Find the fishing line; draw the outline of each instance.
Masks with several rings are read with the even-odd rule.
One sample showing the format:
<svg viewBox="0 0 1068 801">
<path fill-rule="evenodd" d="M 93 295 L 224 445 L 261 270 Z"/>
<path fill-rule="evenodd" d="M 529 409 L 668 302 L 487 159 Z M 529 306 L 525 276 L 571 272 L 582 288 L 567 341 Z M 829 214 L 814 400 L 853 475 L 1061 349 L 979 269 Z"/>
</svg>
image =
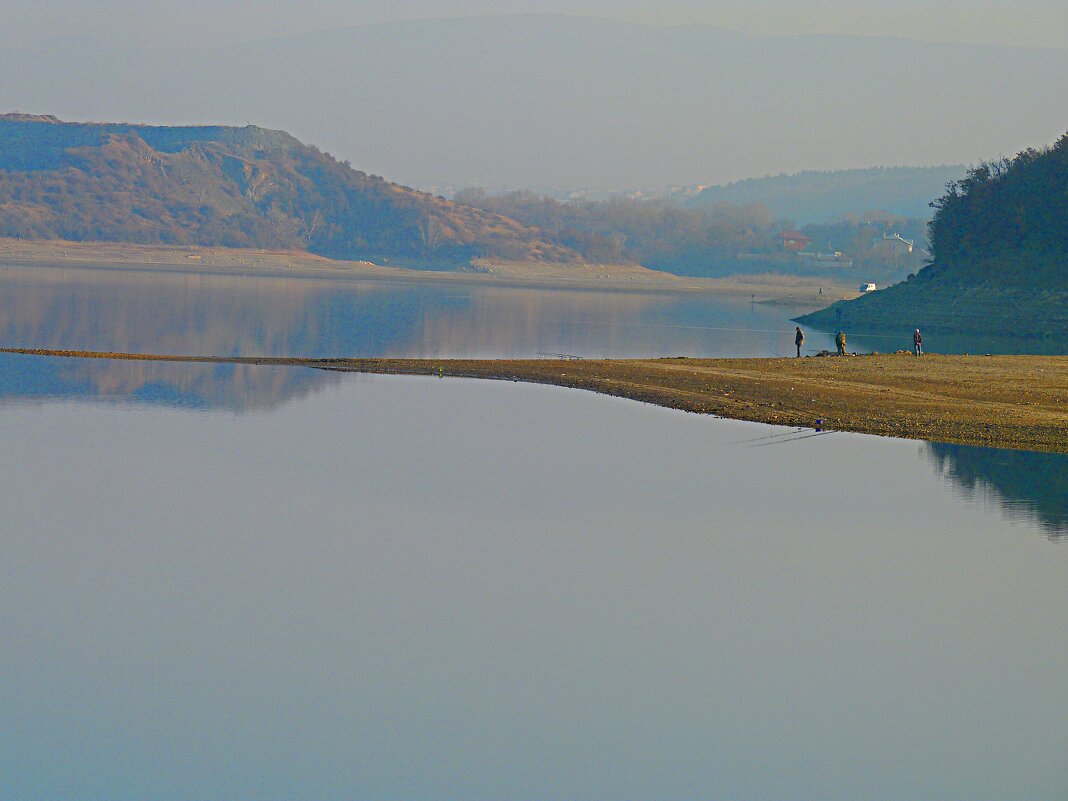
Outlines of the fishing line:
<svg viewBox="0 0 1068 801">
<path fill-rule="evenodd" d="M 773 442 L 768 442 L 753 446 L 754 447 L 762 447 L 787 443 L 815 437 L 821 437 L 829 434 L 838 433 L 835 431 L 825 431 L 797 437 L 790 439 L 781 440 Z"/>
<path fill-rule="evenodd" d="M 808 430 L 806 427 L 798 427 L 797 429 L 792 431 L 782 432 L 740 441 L 729 443 L 730 445 L 744 444 L 761 441 L 769 439 L 781 437 L 794 436 Z"/>
</svg>

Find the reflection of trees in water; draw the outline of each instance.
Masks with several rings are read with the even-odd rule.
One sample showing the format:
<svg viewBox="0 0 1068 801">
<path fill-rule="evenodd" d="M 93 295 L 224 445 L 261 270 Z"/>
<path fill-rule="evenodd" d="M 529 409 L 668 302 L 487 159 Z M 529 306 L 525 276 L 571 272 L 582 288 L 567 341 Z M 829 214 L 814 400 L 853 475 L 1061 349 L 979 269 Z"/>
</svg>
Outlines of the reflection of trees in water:
<svg viewBox="0 0 1068 801">
<path fill-rule="evenodd" d="M 940 474 L 951 479 L 964 494 L 971 498 L 978 491 L 986 490 L 994 494 L 1004 509 L 1011 515 L 1022 512 L 1040 523 L 1052 540 L 1068 537 L 1068 455 L 995 449 L 940 443 L 925 443 L 927 451 Z"/>
</svg>

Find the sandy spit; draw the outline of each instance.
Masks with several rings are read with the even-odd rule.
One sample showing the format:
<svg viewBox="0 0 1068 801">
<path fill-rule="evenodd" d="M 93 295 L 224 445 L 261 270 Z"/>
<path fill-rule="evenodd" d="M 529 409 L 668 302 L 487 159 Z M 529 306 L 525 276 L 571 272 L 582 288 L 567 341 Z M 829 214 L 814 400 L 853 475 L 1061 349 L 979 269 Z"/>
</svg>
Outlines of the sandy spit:
<svg viewBox="0 0 1068 801">
<path fill-rule="evenodd" d="M 380 374 L 431 375 L 541 383 L 592 391 L 691 412 L 750 421 L 811 428 L 820 420 L 825 429 L 939 442 L 1068 453 L 1068 356 L 913 356 L 904 354 L 813 358 L 743 359 L 587 359 L 487 360 L 457 359 L 317 359 L 191 356 L 0 348 L 0 353 L 58 357 L 277 365 Z"/>
</svg>

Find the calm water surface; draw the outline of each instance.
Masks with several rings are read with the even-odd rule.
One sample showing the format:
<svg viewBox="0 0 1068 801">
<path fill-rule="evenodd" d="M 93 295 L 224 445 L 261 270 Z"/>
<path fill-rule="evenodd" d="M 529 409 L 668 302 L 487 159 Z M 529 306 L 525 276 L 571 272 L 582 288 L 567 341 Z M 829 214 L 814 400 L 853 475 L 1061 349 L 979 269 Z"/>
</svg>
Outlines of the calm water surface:
<svg viewBox="0 0 1068 801">
<path fill-rule="evenodd" d="M 459 380 L 325 375 L 309 370 L 2 357 L 0 361 L 0 489 L 4 535 L 0 540 L 0 799 L 1064 799 L 1068 780 L 1063 738 L 1068 712 L 1068 550 L 1068 458 L 836 434 L 809 437 L 780 428 L 718 420 L 557 388 Z M 138 285 L 85 273 L 62 280 L 2 273 L 0 311 L 5 344 L 213 353 L 411 355 L 526 355 L 554 351 L 607 355 L 767 355 L 790 310 L 669 298 L 568 293 L 351 287 L 338 294 L 324 282 L 271 282 L 165 276 Z"/>
<path fill-rule="evenodd" d="M 793 354 L 793 317 L 814 307 L 752 303 L 748 297 L 530 289 L 269 277 L 258 278 L 92 269 L 0 267 L 0 329 L 6 343 L 105 350 L 147 349 L 153 352 L 293 356 L 533 357 L 541 353 L 559 352 L 585 356 L 772 356 Z M 805 347 L 813 352 L 833 345 L 832 337 L 812 331 Z M 868 346 L 862 338 L 856 344 L 861 351 Z"/>
</svg>

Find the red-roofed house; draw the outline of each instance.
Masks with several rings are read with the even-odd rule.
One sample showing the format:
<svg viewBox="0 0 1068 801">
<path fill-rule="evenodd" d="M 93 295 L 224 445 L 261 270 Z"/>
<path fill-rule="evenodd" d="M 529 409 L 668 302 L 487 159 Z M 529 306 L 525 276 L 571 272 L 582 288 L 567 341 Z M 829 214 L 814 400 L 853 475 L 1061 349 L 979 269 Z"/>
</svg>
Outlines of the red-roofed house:
<svg viewBox="0 0 1068 801">
<path fill-rule="evenodd" d="M 777 240 L 781 242 L 784 249 L 793 252 L 799 252 L 805 249 L 813 240 L 799 231 L 793 230 L 780 232 L 777 236 Z"/>
</svg>

